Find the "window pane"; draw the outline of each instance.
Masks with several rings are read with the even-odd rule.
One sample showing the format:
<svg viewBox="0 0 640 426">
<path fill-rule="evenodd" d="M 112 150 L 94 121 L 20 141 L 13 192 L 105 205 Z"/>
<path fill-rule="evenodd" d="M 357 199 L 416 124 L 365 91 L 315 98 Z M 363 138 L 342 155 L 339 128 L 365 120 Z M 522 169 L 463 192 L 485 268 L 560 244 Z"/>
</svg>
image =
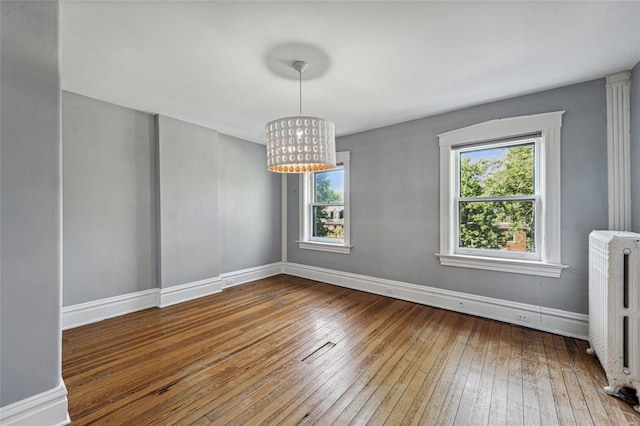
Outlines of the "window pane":
<svg viewBox="0 0 640 426">
<path fill-rule="evenodd" d="M 535 231 L 535 201 L 501 201 L 499 202 L 459 202 L 459 248 L 470 248 L 500 250 L 523 252 L 535 252 L 535 243 L 534 239 Z"/>
<path fill-rule="evenodd" d="M 504 196 L 531 195 L 535 193 L 534 167 L 535 147 L 533 143 L 519 145 L 460 152 L 460 197 Z"/>
<path fill-rule="evenodd" d="M 314 173 L 314 191 L 315 197 L 314 202 L 319 203 L 331 203 L 336 202 L 341 203 L 343 202 L 344 182 L 344 171 L 341 169 L 324 172 L 318 172 Z"/>
<path fill-rule="evenodd" d="M 318 237 L 340 239 L 344 239 L 344 205 L 336 205 L 334 206 L 313 206 L 313 221 L 312 225 L 313 233 L 313 237 Z"/>
</svg>

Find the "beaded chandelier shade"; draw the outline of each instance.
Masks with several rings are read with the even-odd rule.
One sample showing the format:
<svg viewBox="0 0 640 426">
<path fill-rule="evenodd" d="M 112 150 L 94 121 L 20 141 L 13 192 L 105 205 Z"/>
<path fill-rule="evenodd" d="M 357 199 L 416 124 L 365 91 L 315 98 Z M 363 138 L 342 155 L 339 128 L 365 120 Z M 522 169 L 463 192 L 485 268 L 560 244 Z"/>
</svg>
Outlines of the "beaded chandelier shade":
<svg viewBox="0 0 640 426">
<path fill-rule="evenodd" d="M 269 171 L 284 173 L 298 173 L 322 171 L 336 168 L 335 141 L 335 127 L 333 123 L 325 119 L 316 117 L 302 116 L 302 73 L 309 67 L 304 61 L 295 61 L 292 66 L 300 73 L 300 116 L 281 118 L 270 122 L 265 126 L 266 138 L 267 162 Z"/>
</svg>

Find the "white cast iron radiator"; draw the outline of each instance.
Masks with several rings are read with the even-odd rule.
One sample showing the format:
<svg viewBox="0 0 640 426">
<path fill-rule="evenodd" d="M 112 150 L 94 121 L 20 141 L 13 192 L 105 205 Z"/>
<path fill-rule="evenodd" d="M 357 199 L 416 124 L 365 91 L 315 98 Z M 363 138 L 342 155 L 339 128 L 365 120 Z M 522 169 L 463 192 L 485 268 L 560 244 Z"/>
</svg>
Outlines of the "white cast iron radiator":
<svg viewBox="0 0 640 426">
<path fill-rule="evenodd" d="M 589 337 L 591 347 L 587 352 L 596 354 L 606 373 L 608 384 L 604 389 L 608 394 L 615 394 L 623 387 L 635 388 L 640 397 L 640 234 L 636 233 L 615 231 L 592 231 L 589 238 Z M 633 408 L 640 413 L 640 404 Z"/>
</svg>

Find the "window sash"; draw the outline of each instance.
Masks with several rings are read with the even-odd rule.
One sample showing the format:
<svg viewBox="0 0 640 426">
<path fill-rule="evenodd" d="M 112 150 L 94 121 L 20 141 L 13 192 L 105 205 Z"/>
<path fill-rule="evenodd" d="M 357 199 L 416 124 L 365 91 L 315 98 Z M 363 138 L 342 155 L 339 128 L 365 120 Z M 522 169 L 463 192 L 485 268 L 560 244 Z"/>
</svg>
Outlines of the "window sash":
<svg viewBox="0 0 640 426">
<path fill-rule="evenodd" d="M 317 203 L 313 202 L 309 203 L 310 207 L 327 207 L 340 206 L 344 206 L 344 202 L 340 201 L 342 202 L 321 203 Z"/>
<path fill-rule="evenodd" d="M 338 238 L 324 237 L 314 236 L 315 222 L 314 207 L 342 207 L 344 210 L 344 203 L 310 203 L 310 207 L 309 224 L 309 241 L 327 242 L 334 243 L 339 242 L 344 244 L 344 238 Z"/>
<path fill-rule="evenodd" d="M 540 197 L 534 194 L 533 195 L 513 196 L 501 196 L 479 197 L 461 197 L 455 198 L 455 202 L 481 202 L 504 201 L 534 201 Z"/>
<path fill-rule="evenodd" d="M 532 201 L 534 204 L 534 231 L 533 235 L 534 243 L 533 252 L 522 252 L 492 249 L 460 247 L 460 231 L 461 227 L 460 220 L 460 203 L 466 201 L 456 202 L 456 211 L 454 235 L 455 241 L 455 254 L 474 255 L 488 257 L 498 257 L 518 259 L 537 260 L 541 260 L 541 252 L 540 243 L 538 239 L 541 234 L 540 230 L 541 222 L 540 216 L 541 208 L 541 204 L 538 197 L 530 197 L 529 199 L 523 200 L 512 200 L 515 201 Z M 472 199 L 471 202 L 475 202 L 479 199 Z M 478 202 L 483 202 L 486 200 L 482 200 Z"/>
<path fill-rule="evenodd" d="M 541 229 L 543 225 L 541 215 L 542 210 L 541 206 L 542 202 L 540 179 L 541 173 L 541 137 L 526 137 L 506 140 L 488 141 L 460 146 L 452 149 L 454 156 L 453 172 L 454 194 L 457 196 L 452 198 L 454 216 L 452 221 L 453 227 L 452 231 L 454 253 L 468 255 L 484 257 L 495 257 L 511 259 L 542 260 L 542 233 Z M 461 202 L 492 202 L 495 201 L 509 202 L 514 201 L 534 201 L 534 252 L 520 252 L 503 250 L 471 248 L 460 247 L 460 206 Z M 531 144 L 534 143 L 534 195 L 505 196 L 460 197 L 460 179 L 461 153 L 476 151 L 494 148 L 506 148 Z"/>
<path fill-rule="evenodd" d="M 322 242 L 335 244 L 338 243 L 343 243 L 345 239 L 340 239 L 325 237 L 312 237 L 308 240 L 314 242 Z"/>
<path fill-rule="evenodd" d="M 542 133 L 539 132 L 526 135 L 499 139 L 492 139 L 480 142 L 473 142 L 457 145 L 451 149 L 461 152 L 465 152 L 497 148 L 501 148 L 521 145 L 525 145 L 538 142 L 542 137 Z"/>
</svg>

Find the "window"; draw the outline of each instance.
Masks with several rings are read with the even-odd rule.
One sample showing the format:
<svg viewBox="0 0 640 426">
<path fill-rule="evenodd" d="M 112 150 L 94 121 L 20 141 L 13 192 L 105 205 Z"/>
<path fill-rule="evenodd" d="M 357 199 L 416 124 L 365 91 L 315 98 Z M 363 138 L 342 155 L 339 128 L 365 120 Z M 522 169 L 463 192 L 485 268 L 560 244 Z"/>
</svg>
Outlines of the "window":
<svg viewBox="0 0 640 426">
<path fill-rule="evenodd" d="M 442 265 L 520 273 L 543 276 L 558 277 L 565 266 L 560 264 L 560 136 L 563 112 L 549 113 L 490 121 L 439 135 L 441 155 L 441 239 L 439 256 Z"/>
<path fill-rule="evenodd" d="M 350 152 L 336 152 L 337 168 L 327 171 L 301 174 L 300 181 L 300 237 L 298 242 L 299 248 L 334 252 L 346 254 L 350 253 L 349 206 L 349 168 Z"/>
<path fill-rule="evenodd" d="M 476 145 L 455 149 L 456 171 L 455 227 L 457 244 L 454 248 L 456 253 L 511 258 L 523 258 L 540 260 L 540 252 L 536 243 L 537 217 L 536 210 L 540 187 L 536 183 L 539 158 L 536 154 L 540 138 L 530 138 L 509 142 Z"/>
</svg>

